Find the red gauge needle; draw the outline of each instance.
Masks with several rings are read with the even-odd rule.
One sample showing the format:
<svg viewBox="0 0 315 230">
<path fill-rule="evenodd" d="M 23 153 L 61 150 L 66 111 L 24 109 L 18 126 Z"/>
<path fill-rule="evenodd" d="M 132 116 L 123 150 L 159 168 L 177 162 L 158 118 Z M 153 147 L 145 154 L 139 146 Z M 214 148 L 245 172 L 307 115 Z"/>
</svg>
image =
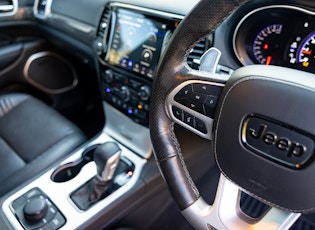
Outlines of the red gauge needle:
<svg viewBox="0 0 315 230">
<path fill-rule="evenodd" d="M 266 63 L 264 64 L 269 65 L 270 65 L 272 58 L 272 56 L 267 56 Z"/>
<path fill-rule="evenodd" d="M 307 55 L 311 55 L 312 51 L 313 50 L 302 50 L 302 53 Z"/>
</svg>

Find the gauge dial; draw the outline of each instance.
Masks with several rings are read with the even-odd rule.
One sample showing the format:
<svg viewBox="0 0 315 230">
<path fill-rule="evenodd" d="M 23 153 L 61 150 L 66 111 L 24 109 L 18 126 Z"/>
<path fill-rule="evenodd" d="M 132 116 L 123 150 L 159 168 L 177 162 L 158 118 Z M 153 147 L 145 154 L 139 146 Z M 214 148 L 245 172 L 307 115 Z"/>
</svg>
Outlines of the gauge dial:
<svg viewBox="0 0 315 230">
<path fill-rule="evenodd" d="M 263 64 L 269 65 L 272 64 L 276 64 L 275 62 L 281 54 L 281 50 L 279 50 L 279 45 L 278 41 L 281 41 L 281 34 L 283 29 L 283 25 L 281 24 L 273 24 L 264 28 L 258 33 L 253 42 L 253 53 L 255 58 L 258 63 Z"/>
<path fill-rule="evenodd" d="M 315 33 L 313 33 L 307 37 L 302 44 L 298 52 L 298 63 L 300 63 L 303 67 L 308 68 L 314 67 L 315 65 Z"/>
</svg>

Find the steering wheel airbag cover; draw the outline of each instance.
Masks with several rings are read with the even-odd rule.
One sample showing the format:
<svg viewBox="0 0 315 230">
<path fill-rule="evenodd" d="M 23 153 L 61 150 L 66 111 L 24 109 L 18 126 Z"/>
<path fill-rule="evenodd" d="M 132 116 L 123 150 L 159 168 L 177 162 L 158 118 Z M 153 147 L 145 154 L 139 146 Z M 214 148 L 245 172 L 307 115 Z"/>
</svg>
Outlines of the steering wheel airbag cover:
<svg viewBox="0 0 315 230">
<path fill-rule="evenodd" d="M 314 117 L 315 111 L 315 93 L 314 88 L 315 80 L 313 75 L 293 70 L 277 67 L 252 66 L 235 73 L 227 83 L 220 100 L 214 137 L 214 148 L 217 162 L 223 174 L 242 188 L 267 203 L 295 212 L 309 213 L 315 210 L 315 184 L 311 181 L 315 173 L 315 166 L 313 162 L 315 127 Z M 261 129 L 245 126 L 250 118 L 261 123 Z M 246 132 L 251 132 L 257 140 L 250 145 L 246 141 Z M 300 165 L 296 163 L 290 164 L 294 159 L 298 162 L 300 157 L 304 157 Z"/>
</svg>

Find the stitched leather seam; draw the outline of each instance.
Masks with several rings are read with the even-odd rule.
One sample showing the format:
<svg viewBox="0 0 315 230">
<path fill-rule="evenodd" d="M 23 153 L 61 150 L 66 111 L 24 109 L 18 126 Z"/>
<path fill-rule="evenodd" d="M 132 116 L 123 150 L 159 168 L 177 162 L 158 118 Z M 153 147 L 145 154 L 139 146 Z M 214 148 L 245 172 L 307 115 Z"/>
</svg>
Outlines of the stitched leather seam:
<svg viewBox="0 0 315 230">
<path fill-rule="evenodd" d="M 185 163 L 183 157 L 180 146 L 174 132 L 174 122 L 172 122 L 170 126 L 171 133 L 171 137 L 172 141 L 176 148 L 176 151 L 178 155 L 183 169 L 185 173 L 185 175 L 191 187 L 191 188 L 194 192 L 197 197 L 201 196 L 200 195 L 199 192 L 192 179 L 189 173 Z"/>
</svg>

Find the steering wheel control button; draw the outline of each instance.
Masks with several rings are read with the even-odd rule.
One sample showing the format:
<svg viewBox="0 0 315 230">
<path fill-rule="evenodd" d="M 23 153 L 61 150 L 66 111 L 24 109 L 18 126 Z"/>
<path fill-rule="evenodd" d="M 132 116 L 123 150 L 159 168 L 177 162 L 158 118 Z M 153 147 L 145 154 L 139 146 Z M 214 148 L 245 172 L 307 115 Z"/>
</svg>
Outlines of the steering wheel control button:
<svg viewBox="0 0 315 230">
<path fill-rule="evenodd" d="M 195 83 L 193 85 L 193 91 L 196 92 L 208 95 L 213 95 L 218 97 L 221 94 L 222 88 L 221 86 L 211 85 L 209 84 Z"/>
<path fill-rule="evenodd" d="M 192 115 L 184 111 L 183 113 L 184 117 L 183 122 L 184 120 L 184 123 L 194 128 L 195 121 L 195 117 Z"/>
<path fill-rule="evenodd" d="M 175 96 L 174 98 L 176 102 L 178 99 L 190 97 L 188 96 L 193 92 L 192 88 L 192 84 L 191 84 L 184 86 Z"/>
<path fill-rule="evenodd" d="M 66 223 L 66 219 L 63 216 L 58 209 L 42 191 L 37 188 L 34 188 L 12 202 L 11 209 L 14 214 L 18 220 L 25 229 L 58 229 Z"/>
<path fill-rule="evenodd" d="M 195 128 L 202 133 L 206 134 L 208 133 L 207 130 L 205 122 L 204 122 L 200 119 L 199 118 L 195 118 Z"/>
<path fill-rule="evenodd" d="M 172 105 L 172 110 L 174 117 L 181 121 L 183 121 L 183 118 L 182 113 L 183 115 L 182 109 L 177 108 L 179 107 L 173 106 Z"/>
<path fill-rule="evenodd" d="M 207 96 L 207 98 L 204 104 L 206 106 L 213 107 L 211 108 L 216 108 L 218 100 L 218 97 L 212 95 L 208 95 L 210 96 Z"/>
<path fill-rule="evenodd" d="M 310 137 L 310 135 L 303 134 L 297 130 L 284 124 L 278 123 L 280 124 L 255 116 L 249 116 L 245 121 L 243 125 L 242 138 L 243 143 L 246 148 L 264 157 L 281 164 L 297 169 L 301 168 L 312 158 L 314 149 L 314 141 Z"/>
</svg>

